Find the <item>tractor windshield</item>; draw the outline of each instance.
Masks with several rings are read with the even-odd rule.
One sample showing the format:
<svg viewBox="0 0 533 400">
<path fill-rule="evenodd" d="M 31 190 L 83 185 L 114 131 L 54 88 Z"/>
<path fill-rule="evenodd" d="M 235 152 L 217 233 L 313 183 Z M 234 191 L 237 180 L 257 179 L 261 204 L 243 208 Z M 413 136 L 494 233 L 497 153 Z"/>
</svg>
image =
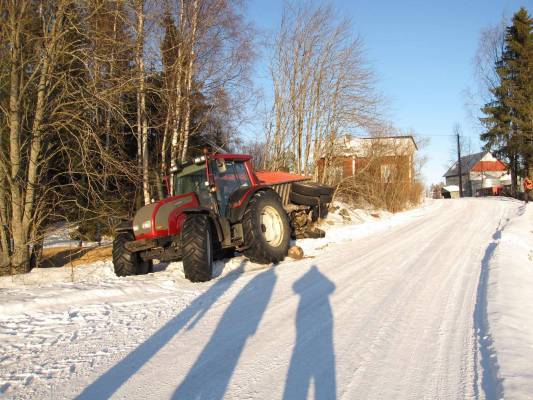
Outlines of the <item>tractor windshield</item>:
<svg viewBox="0 0 533 400">
<path fill-rule="evenodd" d="M 174 195 L 180 195 L 192 192 L 196 193 L 202 205 L 207 206 L 211 201 L 208 189 L 206 185 L 207 178 L 206 173 L 206 168 L 205 164 L 199 165 L 194 164 L 185 167 L 182 171 L 174 175 Z"/>
</svg>

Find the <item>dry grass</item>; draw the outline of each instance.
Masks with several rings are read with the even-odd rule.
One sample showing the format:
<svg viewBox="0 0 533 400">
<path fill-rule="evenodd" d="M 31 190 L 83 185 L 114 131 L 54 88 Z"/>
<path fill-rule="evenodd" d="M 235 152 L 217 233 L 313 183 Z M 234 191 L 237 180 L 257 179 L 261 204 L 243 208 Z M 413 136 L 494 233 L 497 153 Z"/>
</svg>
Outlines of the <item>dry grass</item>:
<svg viewBox="0 0 533 400">
<path fill-rule="evenodd" d="M 57 267 L 70 266 L 74 267 L 83 264 L 93 263 L 99 261 L 106 261 L 111 259 L 112 249 L 112 245 L 93 247 L 85 248 L 59 247 L 44 248 L 39 266 L 42 268 Z"/>
<path fill-rule="evenodd" d="M 339 183 L 335 196 L 347 202 L 358 206 L 365 205 L 370 205 L 375 208 L 382 209 L 392 212 L 397 212 L 411 207 L 420 203 L 424 189 L 422 184 L 412 179 L 411 177 L 413 173 L 411 166 L 404 157 L 387 157 L 387 165 L 392 166 L 387 169 L 387 175 L 384 177 L 383 159 L 379 157 L 370 159 L 366 159 L 356 174 L 344 179 Z"/>
</svg>

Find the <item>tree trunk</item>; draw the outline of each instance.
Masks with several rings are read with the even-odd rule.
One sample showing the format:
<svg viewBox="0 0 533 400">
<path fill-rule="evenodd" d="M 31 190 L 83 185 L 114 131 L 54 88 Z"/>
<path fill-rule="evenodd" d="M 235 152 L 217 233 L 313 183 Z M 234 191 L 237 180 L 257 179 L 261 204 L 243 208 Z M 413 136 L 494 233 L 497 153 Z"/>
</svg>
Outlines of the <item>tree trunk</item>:
<svg viewBox="0 0 533 400">
<path fill-rule="evenodd" d="M 12 34 L 11 38 L 10 65 L 10 98 L 9 102 L 10 108 L 8 121 L 10 130 L 9 147 L 11 170 L 10 182 L 12 215 L 11 224 L 11 228 L 13 244 L 13 250 L 10 261 L 11 267 L 11 273 L 21 273 L 29 271 L 29 254 L 23 222 L 24 209 L 22 189 L 20 177 L 21 173 L 21 154 L 20 141 L 21 135 L 20 92 L 20 72 L 19 58 L 21 50 L 20 33 L 20 21 L 16 20 L 17 15 L 13 13 L 11 21 Z M 20 10 L 16 10 L 23 14 L 25 5 L 22 5 Z"/>
<path fill-rule="evenodd" d="M 518 178 L 517 174 L 518 170 L 517 161 L 517 156 L 513 154 L 510 158 L 511 170 L 511 196 L 515 198 L 517 197 L 517 190 L 518 186 L 517 182 Z"/>
<path fill-rule="evenodd" d="M 193 9 L 191 32 L 189 42 L 189 54 L 188 67 L 186 73 L 186 87 L 185 110 L 184 112 L 185 118 L 183 126 L 181 160 L 182 162 L 186 160 L 188 149 L 191 110 L 192 86 L 193 71 L 195 58 L 196 33 L 198 20 L 198 0 L 194 0 Z"/>
<path fill-rule="evenodd" d="M 180 130 L 182 106 L 182 47 L 184 44 L 183 37 L 184 9 L 184 0 L 179 0 L 179 15 L 177 23 L 178 26 L 179 38 L 177 58 L 173 69 L 175 89 L 176 89 L 174 107 L 174 113 L 171 143 L 171 157 L 170 164 L 171 168 L 175 167 L 178 161 L 178 158 L 180 154 Z M 171 182 L 171 189 L 173 189 L 173 182 Z"/>
<path fill-rule="evenodd" d="M 5 180 L 2 172 L 3 168 L 0 168 L 0 276 L 6 274 L 5 268 L 9 266 L 10 262 L 10 239 L 8 229 L 7 207 L 6 203 Z"/>
<path fill-rule="evenodd" d="M 149 170 L 148 130 L 146 112 L 146 82 L 144 60 L 144 0 L 136 0 L 137 27 L 137 32 L 136 59 L 138 70 L 139 87 L 137 97 L 138 102 L 137 107 L 137 119 L 138 151 L 138 163 L 140 172 L 142 176 L 143 199 L 145 204 L 150 204 Z"/>
</svg>

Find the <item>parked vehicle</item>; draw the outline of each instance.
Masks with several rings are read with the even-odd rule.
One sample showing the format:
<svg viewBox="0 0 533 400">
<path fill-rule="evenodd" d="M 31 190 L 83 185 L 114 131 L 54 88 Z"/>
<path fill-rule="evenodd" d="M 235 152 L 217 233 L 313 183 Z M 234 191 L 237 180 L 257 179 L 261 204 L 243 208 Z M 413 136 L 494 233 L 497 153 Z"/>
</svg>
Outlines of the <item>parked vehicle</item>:
<svg viewBox="0 0 533 400">
<path fill-rule="evenodd" d="M 186 278 L 194 282 L 206 281 L 212 279 L 214 258 L 231 255 L 236 249 L 254 262 L 265 264 L 278 262 L 284 259 L 289 249 L 291 237 L 324 237 L 324 232 L 314 227 L 314 221 L 325 214 L 333 193 L 333 188 L 309 181 L 307 177 L 280 172 L 254 172 L 249 155 L 227 154 L 206 154 L 172 171 L 172 194 L 163 200 L 145 206 L 138 210 L 133 219 L 120 225 L 113 243 L 113 261 L 116 274 L 122 276 L 149 273 L 152 269 L 152 260 L 173 261 L 182 259 Z"/>
</svg>

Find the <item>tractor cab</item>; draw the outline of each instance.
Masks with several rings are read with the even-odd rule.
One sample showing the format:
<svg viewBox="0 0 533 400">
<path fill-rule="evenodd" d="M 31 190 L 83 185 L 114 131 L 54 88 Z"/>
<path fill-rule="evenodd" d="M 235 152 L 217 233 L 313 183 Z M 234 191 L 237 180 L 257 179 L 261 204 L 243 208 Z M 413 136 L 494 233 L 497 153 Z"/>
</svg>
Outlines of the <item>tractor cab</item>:
<svg viewBox="0 0 533 400">
<path fill-rule="evenodd" d="M 194 192 L 198 198 L 200 205 L 213 211 L 222 217 L 226 217 L 229 205 L 240 200 L 239 195 L 242 195 L 256 183 L 251 167 L 249 156 L 235 155 L 215 155 L 197 158 L 191 163 L 175 170 L 172 176 L 172 196 L 179 196 Z"/>
</svg>

